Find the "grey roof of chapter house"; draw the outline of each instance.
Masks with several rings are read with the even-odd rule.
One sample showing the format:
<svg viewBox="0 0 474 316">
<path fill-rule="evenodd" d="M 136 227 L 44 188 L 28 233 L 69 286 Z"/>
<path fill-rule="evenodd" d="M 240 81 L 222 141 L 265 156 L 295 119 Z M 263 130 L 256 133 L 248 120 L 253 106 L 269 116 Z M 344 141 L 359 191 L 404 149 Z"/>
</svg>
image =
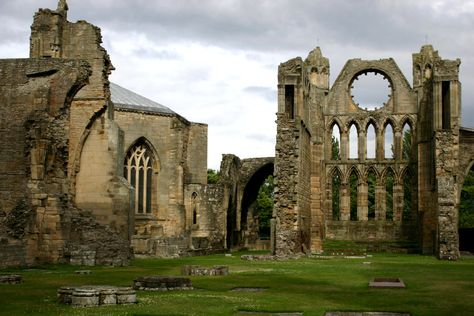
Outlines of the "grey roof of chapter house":
<svg viewBox="0 0 474 316">
<path fill-rule="evenodd" d="M 115 107 L 115 108 L 119 109 L 144 112 L 165 114 L 168 115 L 177 115 L 177 113 L 173 111 L 169 108 L 165 106 L 140 95 L 131 91 L 111 82 L 110 83 L 111 99 Z"/>
</svg>

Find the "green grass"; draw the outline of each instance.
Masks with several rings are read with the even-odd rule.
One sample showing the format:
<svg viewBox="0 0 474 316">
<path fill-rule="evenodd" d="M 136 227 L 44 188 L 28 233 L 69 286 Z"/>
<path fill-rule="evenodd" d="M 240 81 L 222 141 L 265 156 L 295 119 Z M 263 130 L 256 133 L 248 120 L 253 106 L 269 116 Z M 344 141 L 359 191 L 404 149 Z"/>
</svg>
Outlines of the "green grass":
<svg viewBox="0 0 474 316">
<path fill-rule="evenodd" d="M 23 276 L 23 283 L 18 285 L 0 284 L 0 315 L 231 315 L 241 311 L 300 311 L 307 315 L 324 315 L 324 311 L 390 311 L 409 312 L 413 315 L 474 315 L 474 258 L 464 258 L 456 262 L 440 261 L 430 256 L 377 254 L 365 259 L 303 259 L 273 262 L 267 261 L 244 261 L 239 258 L 242 253 L 237 253 L 228 258 L 222 254 L 209 256 L 174 259 L 136 259 L 130 267 L 77 267 L 62 265 L 49 265 L 33 269 L 14 269 L 0 270 L 0 274 L 18 273 Z M 228 265 L 231 273 L 227 276 L 209 277 L 192 277 L 195 291 L 137 292 L 138 305 L 104 306 L 90 308 L 75 308 L 58 304 L 56 300 L 56 291 L 60 286 L 73 285 L 100 284 L 130 286 L 136 277 L 147 275 L 180 275 L 181 265 L 194 264 L 206 266 L 219 265 Z M 401 277 L 407 286 L 407 289 L 370 289 L 367 284 L 372 277 Z M 231 292 L 234 287 L 265 287 L 267 291 L 257 292 Z M 79 269 L 88 269 L 93 272 L 89 275 L 78 275 L 73 272 Z"/>
</svg>

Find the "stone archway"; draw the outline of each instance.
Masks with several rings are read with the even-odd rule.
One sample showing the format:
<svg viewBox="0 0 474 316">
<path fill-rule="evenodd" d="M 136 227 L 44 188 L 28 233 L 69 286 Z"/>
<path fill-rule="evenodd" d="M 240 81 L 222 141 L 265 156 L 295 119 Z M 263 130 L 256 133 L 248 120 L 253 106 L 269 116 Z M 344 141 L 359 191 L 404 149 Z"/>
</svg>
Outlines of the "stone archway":
<svg viewBox="0 0 474 316">
<path fill-rule="evenodd" d="M 468 251 L 474 254 L 474 243 L 472 239 L 474 236 L 474 228 L 468 228 L 463 221 L 465 221 L 461 213 L 467 211 L 462 209 L 463 207 L 463 201 L 466 197 L 466 192 L 463 193 L 466 184 L 470 185 L 471 180 L 470 173 L 474 172 L 474 130 L 465 128 L 460 128 L 460 159 L 459 163 L 458 192 L 457 203 L 459 212 L 458 216 L 459 220 L 459 251 Z M 469 214 L 474 213 L 474 210 L 470 210 Z"/>
<path fill-rule="evenodd" d="M 269 249 L 269 242 L 265 242 L 262 240 L 269 240 L 269 236 L 265 236 L 265 239 L 262 238 L 262 233 L 259 228 L 259 221 L 269 220 L 266 218 L 260 218 L 261 216 L 257 212 L 256 205 L 260 188 L 268 177 L 273 175 L 274 168 L 273 159 L 263 158 L 256 158 L 258 159 L 244 160 L 243 162 L 240 185 L 240 206 L 239 204 L 241 240 L 242 245 L 250 248 L 259 249 Z"/>
<path fill-rule="evenodd" d="M 248 222 L 249 216 L 252 212 L 252 207 L 257 197 L 259 188 L 268 176 L 273 174 L 274 157 L 241 159 L 233 155 L 224 155 L 221 164 L 219 183 L 224 187 L 224 194 L 221 207 L 226 214 L 226 246 L 228 249 L 235 248 L 248 247 L 253 248 L 253 246 L 248 244 L 248 227 L 252 225 L 252 221 Z"/>
</svg>

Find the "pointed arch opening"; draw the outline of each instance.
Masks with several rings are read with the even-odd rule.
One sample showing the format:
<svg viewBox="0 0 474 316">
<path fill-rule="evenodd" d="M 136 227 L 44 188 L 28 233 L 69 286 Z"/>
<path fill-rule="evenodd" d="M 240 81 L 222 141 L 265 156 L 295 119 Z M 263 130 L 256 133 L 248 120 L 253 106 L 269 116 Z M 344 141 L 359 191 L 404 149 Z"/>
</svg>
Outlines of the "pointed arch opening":
<svg viewBox="0 0 474 316">
<path fill-rule="evenodd" d="M 331 146 L 331 160 L 340 160 L 341 158 L 341 131 L 337 123 L 334 123 L 332 127 Z"/>
<path fill-rule="evenodd" d="M 350 174 L 349 178 L 350 200 L 350 220 L 353 221 L 357 221 L 358 219 L 358 184 L 359 179 L 356 171 L 353 169 Z"/>
<path fill-rule="evenodd" d="M 387 159 L 393 159 L 394 157 L 394 133 L 393 126 L 391 122 L 388 122 L 385 127 L 384 132 L 384 158 Z"/>
<path fill-rule="evenodd" d="M 197 198 L 198 196 L 196 192 L 193 192 L 191 196 L 192 214 L 192 223 L 193 225 L 197 225 L 198 221 L 197 219 L 198 215 Z"/>
<path fill-rule="evenodd" d="M 376 181 L 377 183 L 376 175 L 375 171 L 371 168 L 368 173 L 367 176 L 368 201 L 368 218 L 369 220 L 373 220 L 375 219 L 376 211 Z"/>
<path fill-rule="evenodd" d="M 136 214 L 147 214 L 152 213 L 153 178 L 155 159 L 154 155 L 146 139 L 140 137 L 130 148 L 127 152 L 124 161 L 124 177 L 135 190 L 134 193 L 134 208 Z"/>
<path fill-rule="evenodd" d="M 385 217 L 386 215 L 386 220 L 391 221 L 393 220 L 394 208 L 393 196 L 394 180 L 394 174 L 393 169 L 389 168 L 386 173 L 385 180 L 385 194 L 386 212 Z"/>
<path fill-rule="evenodd" d="M 460 251 L 466 251 L 474 253 L 474 163 L 470 169 L 465 178 L 460 194 L 459 219 L 459 245 Z"/>
<path fill-rule="evenodd" d="M 357 124 L 351 123 L 349 127 L 349 158 L 352 159 L 358 159 L 358 129 L 356 125 Z"/>
<path fill-rule="evenodd" d="M 341 218 L 341 182 L 342 176 L 340 171 L 337 168 L 333 171 L 332 176 L 332 219 L 335 220 L 340 220 Z"/>
<path fill-rule="evenodd" d="M 406 222 L 410 220 L 412 215 L 412 205 L 413 207 L 412 200 L 413 189 L 412 187 L 413 183 L 412 182 L 412 176 L 410 170 L 407 169 L 404 174 L 402 179 L 403 189 L 403 202 L 402 221 Z"/>
<path fill-rule="evenodd" d="M 367 126 L 366 133 L 367 137 L 366 150 L 366 158 L 369 159 L 375 159 L 376 157 L 376 133 L 375 126 L 373 122 L 370 122 Z"/>
<path fill-rule="evenodd" d="M 409 121 L 406 121 L 403 126 L 402 133 L 402 142 L 401 146 L 402 150 L 402 159 L 406 161 L 409 161 L 411 157 L 412 153 L 412 138 L 413 140 L 412 133 L 412 129 L 410 124 Z"/>
</svg>

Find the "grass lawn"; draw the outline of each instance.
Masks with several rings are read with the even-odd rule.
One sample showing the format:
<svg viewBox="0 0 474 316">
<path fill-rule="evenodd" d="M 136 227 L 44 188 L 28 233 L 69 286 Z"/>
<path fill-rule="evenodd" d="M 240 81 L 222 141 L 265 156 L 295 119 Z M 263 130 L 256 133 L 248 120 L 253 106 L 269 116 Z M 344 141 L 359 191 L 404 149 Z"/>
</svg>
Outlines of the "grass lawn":
<svg viewBox="0 0 474 316">
<path fill-rule="evenodd" d="M 174 259 L 135 259 L 130 267 L 82 267 L 62 265 L 49 265 L 33 269 L 14 269 L 0 270 L 0 274 L 17 273 L 23 275 L 23 283 L 16 285 L 0 284 L 0 315 L 232 315 L 241 311 L 302 312 L 306 315 L 324 315 L 324 311 L 380 311 L 409 312 L 413 315 L 474 315 L 474 258 L 463 258 L 456 262 L 440 261 L 430 256 L 377 254 L 365 259 L 318 259 L 308 258 L 284 261 L 245 261 L 240 259 L 241 253 L 234 253 L 232 257 L 227 257 L 223 254 L 209 256 Z M 180 275 L 181 265 L 192 264 L 207 266 L 218 265 L 229 265 L 229 276 L 191 277 L 195 290 L 189 291 L 149 292 L 137 291 L 138 305 L 101 306 L 92 308 L 75 308 L 58 304 L 56 300 L 56 292 L 59 287 L 69 285 L 107 285 L 130 286 L 135 278 L 146 275 Z M 372 277 L 399 277 L 405 282 L 407 289 L 372 289 L 367 286 Z M 237 287 L 263 287 L 267 290 L 259 292 L 236 292 L 231 290 Z M 78 275 L 73 272 L 79 269 L 88 269 L 93 272 L 88 275 Z"/>
</svg>

